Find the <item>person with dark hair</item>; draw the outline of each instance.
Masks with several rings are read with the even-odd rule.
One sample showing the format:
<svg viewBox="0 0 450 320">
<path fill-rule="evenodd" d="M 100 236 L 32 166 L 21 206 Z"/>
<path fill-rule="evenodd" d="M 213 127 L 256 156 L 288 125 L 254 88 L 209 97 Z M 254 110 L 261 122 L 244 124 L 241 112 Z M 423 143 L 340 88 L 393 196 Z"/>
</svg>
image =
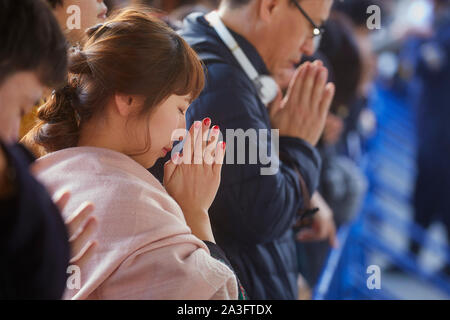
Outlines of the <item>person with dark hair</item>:
<svg viewBox="0 0 450 320">
<path fill-rule="evenodd" d="M 40 97 L 45 88 L 56 86 L 64 80 L 67 64 L 66 41 L 50 9 L 40 0 L 0 0 L 0 87 L 0 224 L 1 230 L 0 261 L 0 299 L 60 299 L 66 286 L 66 272 L 70 257 L 68 237 L 73 235 L 92 208 L 92 204 L 85 204 L 67 221 L 69 229 L 67 232 L 58 210 L 64 207 L 69 195 L 66 191 L 55 197 L 55 205 L 43 186 L 38 183 L 28 170 L 34 158 L 22 145 L 12 145 L 17 140 L 20 116 L 29 110 Z M 82 244 L 79 251 L 74 247 L 72 263 L 83 258 L 92 247 L 92 243 L 86 247 Z M 82 230 L 86 230 L 88 222 L 92 227 L 92 219 L 88 219 Z"/>
<path fill-rule="evenodd" d="M 335 223 L 337 227 L 349 222 L 355 217 L 361 207 L 367 187 L 367 180 L 354 162 L 341 152 L 341 145 L 345 139 L 344 133 L 348 115 L 352 114 L 353 103 L 357 100 L 358 92 L 362 77 L 362 59 L 352 22 L 344 15 L 334 11 L 324 27 L 325 31 L 316 58 L 322 59 L 329 70 L 330 80 L 336 85 L 336 92 L 327 119 L 324 131 L 318 146 L 323 162 L 319 187 L 320 193 L 332 211 Z M 315 286 L 323 269 L 330 247 L 328 242 L 323 241 L 312 243 L 297 243 L 299 254 L 303 259 L 299 259 L 300 271 L 305 277 L 311 287 Z"/>
<path fill-rule="evenodd" d="M 340 2 L 335 2 L 333 11 L 347 18 L 351 23 L 351 32 L 354 36 L 358 50 L 360 72 L 356 95 L 351 104 L 351 108 L 339 108 L 338 113 L 345 116 L 345 125 L 342 134 L 342 140 L 341 147 L 348 156 L 353 159 L 358 159 L 361 155 L 361 148 L 362 140 L 373 131 L 376 125 L 375 115 L 367 106 L 369 102 L 369 98 L 377 71 L 377 58 L 370 35 L 371 31 L 367 26 L 367 19 L 371 16 L 367 11 L 368 7 L 372 5 L 378 6 L 383 14 L 381 16 L 381 24 L 389 18 L 389 9 L 393 2 L 376 0 L 347 0 Z M 346 79 L 344 79 L 348 85 L 354 85 L 356 68 L 347 69 Z M 364 129 L 361 128 L 361 119 L 364 119 Z M 353 79 L 351 83 L 348 79 Z"/>
<path fill-rule="evenodd" d="M 227 254 L 251 299 L 297 299 L 297 262 L 293 228 L 301 214 L 310 209 L 310 201 L 318 183 L 321 160 L 314 146 L 320 137 L 334 92 L 334 85 L 327 82 L 327 71 L 319 61 L 300 66 L 283 102 L 277 85 L 269 75 L 273 75 L 300 62 L 302 54 L 312 54 L 314 50 L 314 37 L 321 34 L 320 27 L 328 17 L 333 0 L 296 1 L 286 0 L 222 0 L 218 11 L 206 15 L 194 14 L 187 17 L 181 34 L 196 51 L 206 65 L 208 77 L 205 89 L 200 96 L 192 105 L 188 113 L 188 122 L 212 114 L 222 129 L 237 133 L 241 130 L 250 134 L 255 133 L 257 139 L 225 136 L 229 148 L 218 194 L 211 208 L 211 220 L 217 241 Z M 320 211 L 315 214 L 311 227 L 301 231 L 305 238 L 334 238 L 334 225 L 331 217 Z M 244 163 L 240 159 L 255 158 L 251 151 L 260 149 L 270 155 L 270 169 L 261 159 Z M 271 129 L 279 129 L 279 141 L 275 134 Z M 274 139 L 279 147 L 279 157 L 275 150 Z M 161 178 L 161 169 L 152 171 Z M 264 174 L 274 166 L 278 166 L 276 170 Z"/>
<path fill-rule="evenodd" d="M 200 93 L 204 84 L 203 67 L 196 54 L 180 36 L 143 7 L 123 9 L 105 23 L 88 30 L 88 40 L 82 49 L 77 49 L 70 53 L 67 85 L 58 90 L 39 111 L 38 116 L 40 120 L 35 131 L 35 141 L 49 153 L 38 160 L 35 169 L 40 179 L 54 193 L 66 188 L 74 192 L 63 213 L 64 217 L 80 202 L 95 196 L 95 213 L 98 218 L 98 247 L 90 258 L 78 263 L 82 274 L 80 287 L 65 291 L 65 298 L 82 299 L 236 299 L 242 291 L 226 257 L 215 242 L 208 216 L 208 211 L 217 191 L 226 144 L 218 142 L 219 130 L 217 126 L 210 129 L 212 122 L 209 118 L 196 122 L 191 128 L 182 154 L 173 152 L 172 159 L 165 164 L 164 186 L 146 170 L 172 150 L 174 130 L 177 138 L 185 134 L 185 114 L 190 104 Z M 201 164 L 191 165 L 191 160 L 200 160 Z M 208 141 L 202 138 L 210 131 Z"/>
<path fill-rule="evenodd" d="M 335 12 L 325 26 L 326 32 L 322 40 L 319 50 L 326 60 L 330 70 L 331 80 L 336 84 L 336 94 L 331 106 L 320 145 L 321 153 L 324 159 L 324 164 L 321 179 L 321 191 L 327 201 L 335 211 L 335 220 L 338 226 L 348 221 L 355 215 L 360 203 L 360 186 L 354 185 L 359 179 L 358 170 L 350 159 L 345 156 L 338 156 L 346 139 L 345 132 L 353 129 L 353 124 L 349 124 L 348 118 L 355 112 L 354 102 L 358 100 L 363 82 L 363 68 L 364 60 L 353 25 L 346 15 Z M 339 174 L 333 170 L 343 170 L 340 177 L 341 181 L 333 181 Z"/>
</svg>

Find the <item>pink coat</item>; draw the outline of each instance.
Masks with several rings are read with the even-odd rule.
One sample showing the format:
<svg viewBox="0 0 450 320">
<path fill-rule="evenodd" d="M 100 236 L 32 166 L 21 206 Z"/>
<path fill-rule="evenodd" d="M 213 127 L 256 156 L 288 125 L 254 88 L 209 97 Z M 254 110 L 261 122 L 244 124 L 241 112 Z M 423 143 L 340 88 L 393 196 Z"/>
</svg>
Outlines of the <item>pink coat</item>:
<svg viewBox="0 0 450 320">
<path fill-rule="evenodd" d="M 107 149 L 88 147 L 77 147 L 63 150 L 46 155 L 36 162 L 35 170 L 39 179 L 48 189 L 53 194 L 63 189 L 68 189 L 72 195 L 62 215 L 66 218 L 74 212 L 77 207 L 85 201 L 92 201 L 95 206 L 94 214 L 99 222 L 97 232 L 94 236 L 98 243 L 93 255 L 79 265 L 81 272 L 81 288 L 66 290 L 64 298 L 71 299 L 236 299 L 238 294 L 236 278 L 233 273 L 226 265 L 211 257 L 205 244 L 193 235 L 178 204 L 169 195 L 157 179 L 143 167 L 126 155 Z"/>
</svg>

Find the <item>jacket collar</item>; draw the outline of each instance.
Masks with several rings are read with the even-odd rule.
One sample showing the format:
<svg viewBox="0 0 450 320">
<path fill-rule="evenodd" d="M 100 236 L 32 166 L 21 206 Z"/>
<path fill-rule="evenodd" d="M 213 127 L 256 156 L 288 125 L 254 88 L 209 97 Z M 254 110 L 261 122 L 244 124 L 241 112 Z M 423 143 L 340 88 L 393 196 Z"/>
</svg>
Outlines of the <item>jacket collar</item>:
<svg viewBox="0 0 450 320">
<path fill-rule="evenodd" d="M 217 54 L 236 65 L 241 67 L 231 52 L 222 41 L 203 15 L 198 13 L 193 13 L 186 18 L 183 29 L 180 33 L 197 52 L 213 50 Z M 267 75 L 269 72 L 262 58 L 254 46 L 246 39 L 241 35 L 228 28 L 228 29 L 245 54 L 259 74 Z"/>
</svg>

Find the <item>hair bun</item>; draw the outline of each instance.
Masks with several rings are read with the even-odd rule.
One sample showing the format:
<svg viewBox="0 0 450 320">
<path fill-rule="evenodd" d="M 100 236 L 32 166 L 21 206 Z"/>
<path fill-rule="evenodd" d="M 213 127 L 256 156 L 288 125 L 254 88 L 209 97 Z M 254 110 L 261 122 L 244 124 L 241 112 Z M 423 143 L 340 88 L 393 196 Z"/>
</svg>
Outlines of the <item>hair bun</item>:
<svg viewBox="0 0 450 320">
<path fill-rule="evenodd" d="M 77 92 L 77 88 L 69 84 L 59 90 L 58 93 L 59 93 L 64 96 L 64 98 L 73 104 L 73 103 L 78 97 Z M 56 95 L 56 92 L 55 93 Z"/>
<path fill-rule="evenodd" d="M 88 59 L 87 55 L 78 47 L 72 47 L 69 51 L 69 64 L 68 69 L 70 73 L 77 74 L 91 74 L 91 70 L 89 66 Z"/>
</svg>

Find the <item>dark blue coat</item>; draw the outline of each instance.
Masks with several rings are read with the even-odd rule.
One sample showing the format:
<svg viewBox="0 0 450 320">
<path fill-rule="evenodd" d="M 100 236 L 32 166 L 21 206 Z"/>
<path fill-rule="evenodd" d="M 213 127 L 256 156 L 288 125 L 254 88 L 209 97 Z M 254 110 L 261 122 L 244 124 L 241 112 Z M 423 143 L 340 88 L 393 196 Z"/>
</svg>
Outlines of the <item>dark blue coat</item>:
<svg viewBox="0 0 450 320">
<path fill-rule="evenodd" d="M 250 299 L 297 299 L 297 265 L 294 235 L 292 229 L 299 210 L 304 206 L 303 196 L 312 193 L 317 187 L 321 160 L 318 152 L 306 142 L 295 138 L 281 137 L 279 143 L 280 153 L 285 161 L 281 161 L 278 172 L 274 175 L 261 175 L 260 169 L 265 166 L 260 163 L 249 164 L 249 142 L 246 143 L 245 164 L 224 164 L 219 191 L 209 212 L 216 242 L 225 252 L 238 275 Z M 252 83 L 237 63 L 234 58 L 202 16 L 194 14 L 186 19 L 181 34 L 205 62 L 207 70 L 207 83 L 201 95 L 190 107 L 187 114 L 187 127 L 189 128 L 194 120 L 201 120 L 206 117 L 210 117 L 213 124 L 219 125 L 226 141 L 226 129 L 267 129 L 270 137 L 270 124 L 268 111 L 260 100 Z M 264 74 L 268 72 L 262 59 L 252 45 L 242 37 L 234 34 L 240 45 L 259 73 Z M 300 173 L 308 190 L 302 190 L 296 170 Z M 227 141 L 227 162 L 229 160 L 231 141 Z M 234 152 L 236 156 L 236 139 Z"/>
<path fill-rule="evenodd" d="M 0 299 L 61 299 L 66 286 L 67 269 L 69 262 L 70 249 L 65 226 L 61 216 L 57 208 L 43 186 L 37 182 L 29 172 L 29 166 L 34 159 L 32 155 L 20 144 L 7 149 L 10 166 L 14 168 L 16 191 L 12 197 L 0 200 Z"/>
<path fill-rule="evenodd" d="M 419 52 L 419 57 L 417 65 L 417 74 L 422 83 L 422 90 L 419 95 L 418 104 L 417 128 L 418 144 L 418 158 L 417 165 L 418 171 L 415 200 L 416 213 L 419 221 L 423 219 L 425 225 L 435 218 L 443 219 L 450 233 L 450 172 L 449 168 L 450 158 L 450 35 L 450 12 L 436 27 L 435 35 L 423 44 Z"/>
</svg>

